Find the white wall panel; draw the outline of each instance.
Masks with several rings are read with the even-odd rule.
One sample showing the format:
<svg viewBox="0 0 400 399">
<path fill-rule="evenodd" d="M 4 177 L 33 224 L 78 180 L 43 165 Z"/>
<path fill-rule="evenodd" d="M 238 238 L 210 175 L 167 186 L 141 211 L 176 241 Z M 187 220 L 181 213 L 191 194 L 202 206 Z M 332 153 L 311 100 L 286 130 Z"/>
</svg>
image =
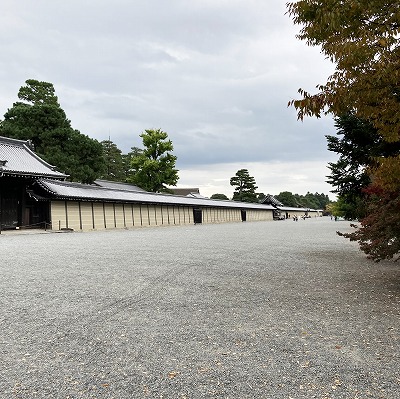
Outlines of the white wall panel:
<svg viewBox="0 0 400 399">
<path fill-rule="evenodd" d="M 115 228 L 115 223 L 114 208 L 113 204 L 109 203 L 105 203 L 104 206 L 105 217 L 105 221 L 106 229 L 111 229 Z"/>
<path fill-rule="evenodd" d="M 92 207 L 92 203 L 90 202 L 81 202 L 80 205 L 81 218 L 82 226 L 82 230 L 86 230 L 85 231 L 94 229 L 93 228 L 93 220 Z"/>
<path fill-rule="evenodd" d="M 118 228 L 123 228 L 125 227 L 124 212 L 122 204 L 118 203 L 116 203 L 115 205 L 114 203 L 115 222 L 115 227 Z"/>
<path fill-rule="evenodd" d="M 50 209 L 51 213 L 51 226 L 52 230 L 58 230 L 62 228 L 66 228 L 66 218 L 65 201 L 53 201 L 52 200 Z"/>
<path fill-rule="evenodd" d="M 94 226 L 95 230 L 103 230 L 105 229 L 105 225 L 103 203 L 99 202 L 94 202 L 93 205 L 94 222 Z"/>
<path fill-rule="evenodd" d="M 81 228 L 80 216 L 79 207 L 79 203 L 76 201 L 68 201 L 67 204 L 67 227 L 74 230 L 80 230 Z"/>
<path fill-rule="evenodd" d="M 140 204 L 134 204 L 133 208 L 134 222 L 134 226 L 137 227 L 141 227 L 142 225 L 141 211 L 140 207 L 141 208 Z"/>
</svg>

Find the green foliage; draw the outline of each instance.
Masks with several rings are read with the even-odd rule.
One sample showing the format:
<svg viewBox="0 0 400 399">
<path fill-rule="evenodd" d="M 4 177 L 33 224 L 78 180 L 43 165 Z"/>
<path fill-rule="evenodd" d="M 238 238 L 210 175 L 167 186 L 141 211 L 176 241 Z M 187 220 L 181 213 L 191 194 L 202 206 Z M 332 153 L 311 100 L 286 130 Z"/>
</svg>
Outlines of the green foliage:
<svg viewBox="0 0 400 399">
<path fill-rule="evenodd" d="M 257 188 L 254 177 L 250 176 L 247 169 L 241 169 L 236 172 L 235 176 L 230 179 L 230 185 L 236 187 L 234 191 L 233 198 L 231 198 L 235 201 L 250 202 L 258 202 L 257 194 L 255 192 Z"/>
<path fill-rule="evenodd" d="M 344 211 L 343 217 L 347 219 L 357 219 L 365 216 L 364 197 L 363 190 L 371 183 L 370 172 L 377 164 L 377 159 L 390 156 L 396 155 L 400 153 L 400 143 L 389 143 L 383 140 L 371 123 L 359 119 L 352 113 L 348 113 L 335 119 L 335 125 L 338 130 L 335 136 L 326 136 L 328 143 L 328 150 L 339 154 L 339 161 L 329 163 L 328 168 L 332 171 L 328 178 L 328 182 L 335 188 L 333 192 L 337 193 L 343 204 L 342 208 Z"/>
<path fill-rule="evenodd" d="M 147 191 L 154 192 L 170 192 L 166 186 L 175 186 L 179 178 L 178 171 L 175 167 L 177 157 L 171 154 L 173 150 L 172 140 L 168 140 L 168 134 L 157 128 L 157 130 L 147 130 L 139 136 L 142 138 L 144 147 L 143 151 L 138 151 L 136 155 L 132 156 L 131 162 L 132 176 L 129 181 Z"/>
<path fill-rule="evenodd" d="M 346 198 L 339 196 L 337 201 L 333 202 L 327 210 L 334 216 L 342 217 L 347 220 L 353 220 L 357 219 L 358 213 L 362 207 L 362 201 L 363 200 L 359 199 L 360 203 L 359 205 L 348 202 Z"/>
<path fill-rule="evenodd" d="M 31 80 L 26 80 L 26 86 L 21 87 L 18 94 L 19 99 L 26 102 L 17 102 L 5 113 L 3 122 L 0 127 L 0 134 L 4 136 L 24 140 L 31 140 L 37 154 L 64 173 L 68 174 L 70 180 L 86 183 L 91 183 L 103 173 L 104 164 L 101 144 L 76 130 L 72 128 L 70 122 L 61 108 L 54 93 L 54 86 L 50 83 Z"/>
<path fill-rule="evenodd" d="M 221 200 L 229 200 L 229 199 L 225 194 L 217 193 L 212 195 L 211 195 L 210 199 Z"/>
<path fill-rule="evenodd" d="M 321 209 L 320 204 L 318 200 L 315 196 L 316 195 L 308 192 L 307 193 L 304 197 L 300 198 L 300 203 L 306 208 L 317 209 Z"/>
<path fill-rule="evenodd" d="M 274 196 L 276 199 L 286 206 L 291 207 L 299 207 L 300 205 L 297 201 L 295 197 L 291 192 L 285 191 L 280 193 L 279 194 Z"/>
<path fill-rule="evenodd" d="M 122 182 L 126 179 L 124 159 L 121 150 L 117 146 L 117 145 L 110 140 L 105 140 L 101 142 L 103 150 L 103 154 L 105 167 L 105 173 L 101 177 L 101 178 L 112 181 L 117 181 Z"/>
<path fill-rule="evenodd" d="M 70 122 L 66 117 L 65 112 L 58 106 L 47 104 L 34 105 L 17 102 L 5 113 L 3 122 L 1 126 L 1 134 L 4 136 L 24 140 L 30 139 L 37 152 L 41 153 L 43 148 L 46 147 L 46 140 L 49 136 L 58 137 L 65 139 L 71 129 Z"/>
<path fill-rule="evenodd" d="M 131 147 L 131 151 L 130 151 L 126 154 L 122 154 L 122 158 L 124 175 L 124 181 L 130 181 L 132 178 L 133 172 L 134 172 L 132 168 L 132 159 L 142 154 L 143 152 L 144 151 L 140 148 L 136 147 Z"/>
<path fill-rule="evenodd" d="M 275 198 L 286 206 L 291 207 L 297 207 L 315 209 L 325 209 L 327 205 L 330 201 L 328 196 L 322 193 L 321 194 L 317 193 L 313 194 L 309 192 L 305 195 L 294 194 L 288 191 L 284 191 L 274 196 Z"/>
<path fill-rule="evenodd" d="M 260 202 L 264 200 L 266 196 L 265 193 L 261 192 L 260 193 L 256 193 L 257 201 Z"/>
<path fill-rule="evenodd" d="M 97 141 L 92 139 L 76 130 L 72 129 L 68 131 L 63 141 L 61 135 L 52 135 L 46 139 L 42 155 L 49 163 L 58 167 L 58 169 L 69 175 L 69 180 L 89 184 L 98 178 L 104 167 L 104 161 L 102 155 L 102 145 Z"/>
<path fill-rule="evenodd" d="M 380 146 L 382 141 L 377 134 L 376 130 L 370 123 L 362 121 L 352 113 L 347 113 L 335 119 L 335 126 L 337 129 L 337 136 L 326 136 L 328 143 L 328 150 L 339 154 L 339 159 L 337 162 L 328 164 L 332 174 L 328 178 L 328 182 L 335 188 L 333 192 L 343 196 L 351 193 L 360 194 L 362 189 L 366 187 L 370 182 L 370 178 L 366 172 L 366 167 L 372 163 L 374 154 L 377 154 L 377 146 Z"/>
<path fill-rule="evenodd" d="M 19 89 L 18 96 L 19 99 L 24 101 L 33 105 L 51 105 L 59 107 L 58 99 L 56 95 L 55 97 L 55 92 L 53 84 L 46 82 L 40 82 L 36 80 L 30 79 L 25 81 L 26 85 L 27 86 L 23 86 Z"/>
</svg>

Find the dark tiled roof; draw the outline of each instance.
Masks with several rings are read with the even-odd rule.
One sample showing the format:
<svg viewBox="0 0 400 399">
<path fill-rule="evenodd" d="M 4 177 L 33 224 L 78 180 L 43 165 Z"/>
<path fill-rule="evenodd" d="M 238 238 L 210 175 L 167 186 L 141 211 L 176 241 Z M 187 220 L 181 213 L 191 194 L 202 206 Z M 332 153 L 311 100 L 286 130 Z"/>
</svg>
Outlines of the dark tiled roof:
<svg viewBox="0 0 400 399">
<path fill-rule="evenodd" d="M 127 191 L 140 192 L 146 192 L 146 191 L 139 187 L 128 183 L 125 183 L 106 180 L 98 179 L 96 180 L 95 180 L 94 184 L 100 187 L 119 190 Z"/>
<path fill-rule="evenodd" d="M 268 193 L 262 201 L 259 201 L 264 204 L 270 204 L 274 206 L 284 206 L 281 202 L 271 195 L 269 194 Z"/>
<path fill-rule="evenodd" d="M 103 188 L 90 185 L 45 179 L 38 179 L 37 184 L 48 193 L 48 197 L 53 199 L 95 201 L 124 202 L 146 203 L 151 204 L 198 206 L 228 208 L 270 210 L 275 209 L 271 206 L 254 203 L 247 203 L 232 201 L 216 200 L 212 200 L 205 198 L 200 198 L 186 197 L 174 195 L 143 192 L 138 192 Z"/>
<path fill-rule="evenodd" d="M 273 196 L 269 194 L 267 194 L 265 198 L 260 202 L 264 204 L 269 204 L 282 211 L 288 212 L 293 211 L 291 212 L 295 211 L 306 212 L 311 210 L 315 211 L 315 210 L 308 208 L 302 208 L 290 207 L 286 206 L 283 204 Z"/>
<path fill-rule="evenodd" d="M 186 196 L 193 193 L 198 194 L 200 194 L 199 188 L 182 188 L 172 187 L 168 187 L 172 192 L 175 195 Z"/>
<path fill-rule="evenodd" d="M 18 175 L 22 176 L 24 175 L 31 176 L 46 177 L 60 179 L 64 179 L 68 176 L 57 171 L 56 171 L 54 166 L 50 165 L 38 156 L 30 149 L 27 141 L 18 140 L 9 138 L 1 137 L 0 135 L 0 175 Z"/>
<path fill-rule="evenodd" d="M 188 197 L 199 198 L 207 198 L 209 197 L 202 196 L 202 195 L 198 193 L 192 193 L 194 192 L 190 193 L 186 196 Z"/>
</svg>

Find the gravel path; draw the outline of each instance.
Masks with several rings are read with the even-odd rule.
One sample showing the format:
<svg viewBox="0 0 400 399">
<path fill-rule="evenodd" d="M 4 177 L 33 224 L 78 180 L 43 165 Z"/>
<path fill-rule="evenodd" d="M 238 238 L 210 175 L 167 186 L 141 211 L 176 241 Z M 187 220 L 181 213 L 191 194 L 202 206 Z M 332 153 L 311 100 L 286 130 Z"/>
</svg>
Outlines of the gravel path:
<svg viewBox="0 0 400 399">
<path fill-rule="evenodd" d="M 222 224 L 83 233 L 0 234 L 0 398 L 11 399 L 51 398 L 74 399 L 165 398 L 182 399 L 219 398 L 243 399 L 248 398 L 294 399 L 301 398 L 336 399 L 398 399 L 400 395 L 400 265 L 389 262 L 374 263 L 366 259 L 355 244 L 335 235 L 336 229 L 349 230 L 348 222 L 333 222 L 326 217 L 311 220 Z"/>
</svg>

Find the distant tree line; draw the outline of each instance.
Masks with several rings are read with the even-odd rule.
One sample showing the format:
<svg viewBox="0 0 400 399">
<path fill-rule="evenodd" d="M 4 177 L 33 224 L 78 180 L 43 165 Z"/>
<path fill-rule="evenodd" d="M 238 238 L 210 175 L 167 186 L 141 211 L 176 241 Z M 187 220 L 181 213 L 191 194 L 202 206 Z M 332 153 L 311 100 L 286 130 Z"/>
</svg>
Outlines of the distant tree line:
<svg viewBox="0 0 400 399">
<path fill-rule="evenodd" d="M 331 202 L 328 196 L 322 193 L 320 195 L 318 192 L 314 193 L 306 192 L 308 193 L 304 195 L 294 194 L 288 191 L 284 191 L 274 196 L 274 197 L 287 206 L 293 207 L 297 207 L 317 209 L 321 209 L 325 210 L 328 204 Z"/>
<path fill-rule="evenodd" d="M 234 188 L 232 200 L 246 202 L 260 202 L 265 198 L 265 194 L 261 192 L 256 192 L 257 188 L 255 178 L 249 174 L 248 169 L 239 169 L 236 173 L 230 180 L 230 183 Z M 325 210 L 328 204 L 331 202 L 327 194 L 311 193 L 309 192 L 305 195 L 294 194 L 288 191 L 284 191 L 274 196 L 275 198 L 286 206 L 291 207 L 297 207 L 317 209 L 321 209 Z M 229 199 L 223 194 L 215 194 L 210 198 L 219 199 Z"/>
</svg>

